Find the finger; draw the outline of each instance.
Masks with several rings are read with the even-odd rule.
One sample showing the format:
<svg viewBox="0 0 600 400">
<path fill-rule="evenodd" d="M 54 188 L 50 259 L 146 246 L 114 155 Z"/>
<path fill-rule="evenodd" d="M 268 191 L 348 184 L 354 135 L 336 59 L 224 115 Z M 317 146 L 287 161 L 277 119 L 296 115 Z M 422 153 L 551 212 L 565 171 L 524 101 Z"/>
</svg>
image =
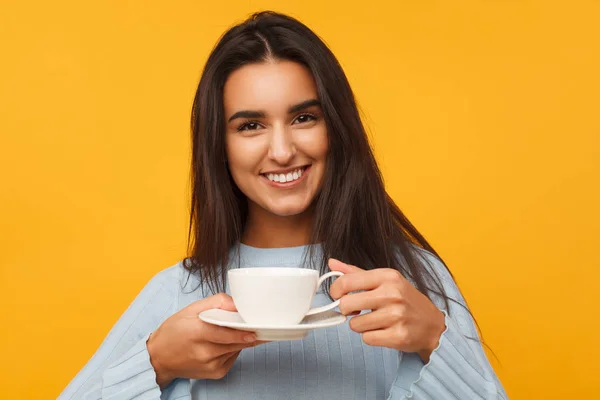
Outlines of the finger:
<svg viewBox="0 0 600 400">
<path fill-rule="evenodd" d="M 203 329 L 201 329 L 199 340 L 222 344 L 246 344 L 256 342 L 256 335 L 254 332 L 244 331 L 210 324 L 199 320 L 203 324 Z"/>
<path fill-rule="evenodd" d="M 189 312 L 194 314 L 198 314 L 203 311 L 216 308 L 225 310 L 230 311 L 237 311 L 232 298 L 228 295 L 224 293 L 220 293 L 215 295 L 214 295 L 195 302 L 186 307 Z"/>
<path fill-rule="evenodd" d="M 206 369 L 201 379 L 220 379 L 226 376 L 229 371 L 235 362 L 240 352 L 238 351 L 236 352 L 224 354 L 218 357 L 214 358 L 210 361 L 203 364 Z"/>
<path fill-rule="evenodd" d="M 252 343 L 246 344 L 220 344 L 216 345 L 219 349 L 219 353 L 222 354 L 234 353 L 238 352 L 238 353 L 247 348 L 251 348 L 257 346 L 256 342 Z"/>
<path fill-rule="evenodd" d="M 331 287 L 330 293 L 333 298 L 337 299 L 348 293 L 357 291 L 374 289 L 385 283 L 391 283 L 402 287 L 410 284 L 402 275 L 399 271 L 389 268 L 379 268 L 377 269 L 353 273 L 344 275 L 335 280 Z"/>
<path fill-rule="evenodd" d="M 362 339 L 365 344 L 372 346 L 387 347 L 390 341 L 389 334 L 388 330 L 379 329 L 381 330 L 373 330 L 362 333 Z"/>
<path fill-rule="evenodd" d="M 328 261 L 328 265 L 330 269 L 330 270 L 343 272 L 344 274 L 348 274 L 358 272 L 364 271 L 364 270 L 355 266 L 348 264 L 342 262 L 336 259 L 332 258 L 331 257 Z"/>
<path fill-rule="evenodd" d="M 213 361 L 214 365 L 219 366 L 219 367 L 225 365 L 233 356 L 234 360 L 241 351 L 242 350 L 238 351 L 237 351 L 226 353 L 221 354 L 215 357 Z"/>
<path fill-rule="evenodd" d="M 338 299 L 351 292 L 376 289 L 384 281 L 380 270 L 371 270 L 369 271 L 363 271 L 344 275 L 338 278 L 331 284 L 330 291 L 331 296 L 335 299 Z"/>
<path fill-rule="evenodd" d="M 353 313 L 359 312 L 366 310 L 374 310 L 379 308 L 386 304 L 385 299 L 382 299 L 377 290 L 369 290 L 369 291 L 352 294 L 348 294 L 341 297 L 339 306 L 340 312 L 344 315 L 350 315 Z"/>
<path fill-rule="evenodd" d="M 224 356 L 223 367 L 225 369 L 228 371 L 233 365 L 237 359 L 241 351 L 237 351 L 231 354 L 227 354 Z"/>
<path fill-rule="evenodd" d="M 349 325 L 351 329 L 355 332 L 360 333 L 388 328 L 390 324 L 387 318 L 380 312 L 370 312 L 359 316 L 354 317 L 350 320 Z"/>
<path fill-rule="evenodd" d="M 246 344 L 222 344 L 212 343 L 208 342 L 203 344 L 206 354 L 209 354 L 211 359 L 215 359 L 223 357 L 225 355 L 237 352 L 239 352 L 244 349 L 254 347 L 255 345 L 254 343 Z"/>
<path fill-rule="evenodd" d="M 242 350 L 238 350 L 233 352 L 227 353 L 222 356 L 222 360 L 223 364 L 225 364 L 232 359 L 234 359 L 235 360 L 240 354 Z"/>
<path fill-rule="evenodd" d="M 211 343 L 212 347 L 212 351 L 214 351 L 214 354 L 225 355 L 230 353 L 239 352 L 243 350 L 248 348 L 252 348 L 262 344 L 269 343 L 265 341 L 255 341 L 255 342 L 244 344 L 221 344 Z"/>
</svg>

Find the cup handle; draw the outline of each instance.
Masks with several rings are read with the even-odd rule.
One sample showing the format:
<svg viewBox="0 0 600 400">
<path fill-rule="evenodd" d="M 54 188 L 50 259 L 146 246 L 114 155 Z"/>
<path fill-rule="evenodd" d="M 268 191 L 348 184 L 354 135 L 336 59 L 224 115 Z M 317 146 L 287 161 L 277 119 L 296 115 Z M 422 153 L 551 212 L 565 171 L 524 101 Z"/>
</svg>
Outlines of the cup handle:
<svg viewBox="0 0 600 400">
<path fill-rule="evenodd" d="M 312 315 L 324 312 L 332 309 L 336 307 L 341 303 L 339 299 L 327 305 L 310 309 L 306 314 L 306 316 Z M 318 281 L 316 287 L 317 290 L 325 280 L 332 277 L 337 276 L 341 276 L 345 274 L 339 271 L 332 271 L 321 276 Z"/>
</svg>

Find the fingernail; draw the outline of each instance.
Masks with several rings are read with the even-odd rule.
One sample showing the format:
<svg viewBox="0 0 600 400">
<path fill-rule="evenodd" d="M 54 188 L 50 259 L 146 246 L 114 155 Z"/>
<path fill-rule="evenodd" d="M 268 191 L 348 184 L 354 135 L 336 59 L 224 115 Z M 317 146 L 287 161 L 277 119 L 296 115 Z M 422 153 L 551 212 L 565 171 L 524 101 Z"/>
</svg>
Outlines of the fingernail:
<svg viewBox="0 0 600 400">
<path fill-rule="evenodd" d="M 256 336 L 252 334 L 250 334 L 245 336 L 244 335 L 244 340 L 249 343 L 256 341 Z"/>
</svg>

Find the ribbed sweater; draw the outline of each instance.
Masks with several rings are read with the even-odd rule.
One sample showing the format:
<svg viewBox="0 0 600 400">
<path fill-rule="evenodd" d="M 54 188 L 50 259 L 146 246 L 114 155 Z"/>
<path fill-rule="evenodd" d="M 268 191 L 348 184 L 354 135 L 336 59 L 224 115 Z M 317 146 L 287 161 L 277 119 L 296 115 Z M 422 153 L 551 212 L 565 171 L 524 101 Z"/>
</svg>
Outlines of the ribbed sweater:
<svg viewBox="0 0 600 400">
<path fill-rule="evenodd" d="M 158 386 L 146 345 L 147 338 L 167 318 L 184 307 L 205 297 L 209 292 L 195 275 L 190 275 L 181 262 L 154 275 L 113 327 L 97 351 L 60 395 L 58 400 L 204 400 L 227 399 L 261 400 L 278 399 L 325 399 L 329 400 L 414 399 L 507 399 L 507 395 L 487 359 L 472 319 L 467 310 L 452 301 L 448 310 L 441 298 L 433 296 L 434 304 L 445 313 L 446 328 L 426 365 L 417 354 L 363 344 L 361 336 L 350 329 L 348 322 L 338 326 L 311 331 L 304 340 L 273 342 L 243 350 L 228 374 L 220 380 L 204 380 L 176 379 L 162 391 Z M 261 249 L 240 244 L 233 249 L 228 268 L 265 266 L 290 267 L 303 267 L 308 246 L 285 248 Z M 429 253 L 419 250 L 419 255 L 425 266 L 438 275 L 449 297 L 464 305 L 464 300 L 455 283 L 441 262 Z M 314 306 L 327 304 L 331 299 L 320 289 L 315 296 Z M 316 245 L 315 254 L 319 256 L 320 248 Z"/>
</svg>

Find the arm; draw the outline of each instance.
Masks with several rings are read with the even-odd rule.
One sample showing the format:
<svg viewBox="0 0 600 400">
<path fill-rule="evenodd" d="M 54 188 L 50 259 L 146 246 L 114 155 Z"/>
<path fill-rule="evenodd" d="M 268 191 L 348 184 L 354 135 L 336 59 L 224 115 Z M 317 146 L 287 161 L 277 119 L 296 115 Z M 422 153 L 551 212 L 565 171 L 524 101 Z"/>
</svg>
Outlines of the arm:
<svg viewBox="0 0 600 400">
<path fill-rule="evenodd" d="M 75 377 L 59 396 L 57 400 L 123 400 L 160 399 L 161 391 L 156 382 L 156 376 L 149 357 L 146 344 L 149 334 L 157 328 L 164 319 L 176 311 L 177 295 L 175 290 L 178 280 L 178 266 L 174 266 L 156 275 L 144 288 L 114 326 L 92 358 Z"/>
<path fill-rule="evenodd" d="M 434 297 L 434 304 L 444 312 L 446 328 L 440 338 L 437 348 L 432 352 L 428 363 L 424 365 L 420 359 L 412 354 L 405 354 L 400 361 L 398 375 L 390 393 L 390 400 L 409 398 L 420 399 L 508 399 L 507 395 L 491 366 L 482 347 L 473 319 L 465 308 L 454 302 L 449 303 L 450 309 L 448 314 L 441 297 Z M 421 256 L 433 270 L 440 279 L 448 296 L 464 306 L 465 302 L 453 279 L 440 261 L 428 253 L 423 252 Z M 413 381 L 408 382 L 401 377 L 411 374 L 416 368 L 420 369 L 419 376 Z"/>
</svg>

